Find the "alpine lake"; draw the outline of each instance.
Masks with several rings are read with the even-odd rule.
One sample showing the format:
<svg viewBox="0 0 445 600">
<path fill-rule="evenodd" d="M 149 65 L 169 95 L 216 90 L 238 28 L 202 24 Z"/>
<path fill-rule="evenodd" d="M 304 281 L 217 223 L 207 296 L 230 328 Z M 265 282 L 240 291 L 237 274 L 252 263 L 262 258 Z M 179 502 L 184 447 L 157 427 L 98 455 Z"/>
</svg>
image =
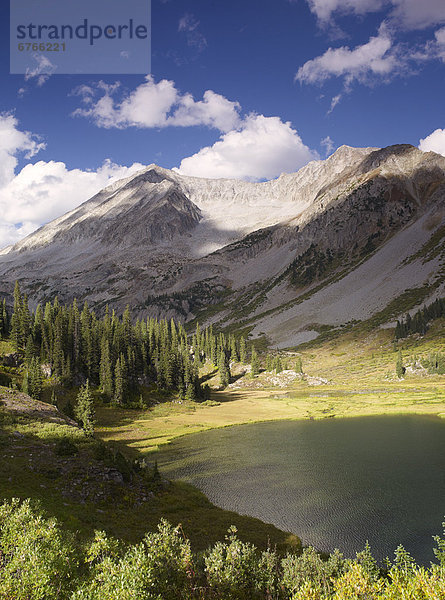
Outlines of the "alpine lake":
<svg viewBox="0 0 445 600">
<path fill-rule="evenodd" d="M 352 557 L 369 542 L 373 554 L 380 562 L 387 556 L 392 558 L 397 545 L 402 544 L 418 562 L 426 565 L 434 559 L 432 535 L 441 535 L 445 512 L 445 420 L 436 417 L 407 415 L 315 420 L 279 421 L 232 426 L 184 436 L 161 448 L 156 457 L 163 474 L 169 478 L 187 481 L 202 490 L 212 502 L 221 507 L 255 517 L 298 535 L 304 543 L 327 553 L 338 547 L 346 557 Z"/>
</svg>

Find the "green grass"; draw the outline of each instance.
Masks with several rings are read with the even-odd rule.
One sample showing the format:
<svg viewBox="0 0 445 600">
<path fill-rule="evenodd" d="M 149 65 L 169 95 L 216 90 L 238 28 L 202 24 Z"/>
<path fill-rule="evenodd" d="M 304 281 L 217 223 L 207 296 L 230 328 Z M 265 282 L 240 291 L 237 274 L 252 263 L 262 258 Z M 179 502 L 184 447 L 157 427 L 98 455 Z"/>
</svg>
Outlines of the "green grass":
<svg viewBox="0 0 445 600">
<path fill-rule="evenodd" d="M 159 404 L 145 411 L 119 410 L 103 407 L 98 408 L 98 436 L 137 456 L 147 455 L 180 436 L 230 425 L 285 419 L 316 419 L 391 414 L 425 414 L 445 416 L 445 375 L 408 374 L 400 381 L 395 374 L 397 355 L 394 347 L 392 330 L 376 330 L 366 333 L 349 332 L 316 348 L 307 349 L 298 353 L 302 358 L 305 374 L 328 380 L 328 385 L 312 386 L 306 381 L 298 381 L 286 388 L 263 385 L 264 373 L 237 390 L 212 391 L 212 402 L 205 405 L 175 401 Z M 426 336 L 399 341 L 396 350 L 401 349 L 404 363 L 408 365 L 415 355 L 422 357 L 443 350 L 445 319 L 435 322 Z M 288 357 L 291 364 L 296 359 L 292 354 Z"/>
<path fill-rule="evenodd" d="M 190 539 L 195 550 L 204 550 L 211 544 L 223 538 L 230 525 L 236 525 L 242 538 L 251 541 L 261 548 L 266 548 L 269 542 L 283 552 L 290 548 L 299 549 L 301 545 L 297 537 L 279 530 L 256 519 L 239 515 L 215 507 L 201 492 L 189 485 L 175 482 L 156 485 L 137 478 L 137 486 L 145 486 L 147 501 L 141 502 L 134 490 L 134 485 L 120 488 L 111 502 L 83 502 L 66 495 L 66 490 L 80 486 L 97 486 L 97 482 L 92 482 L 88 473 L 103 462 L 97 458 L 98 442 L 85 436 L 80 429 L 69 425 L 50 422 L 46 419 L 32 414 L 17 414 L 7 410 L 3 406 L 0 410 L 0 498 L 9 499 L 16 497 L 38 499 L 46 511 L 59 519 L 66 528 L 78 532 L 84 539 L 92 537 L 94 529 L 102 529 L 114 536 L 127 542 L 138 542 L 147 531 L 154 531 L 161 518 L 166 517 L 174 526 L 181 522 L 185 535 Z M 68 437 L 79 448 L 79 453 L 64 460 L 70 461 L 72 473 L 60 475 L 53 466 L 55 443 L 62 437 Z M 0 398 L 4 393 L 12 394 L 0 388 Z M 29 400 L 30 408 L 34 401 Z"/>
</svg>

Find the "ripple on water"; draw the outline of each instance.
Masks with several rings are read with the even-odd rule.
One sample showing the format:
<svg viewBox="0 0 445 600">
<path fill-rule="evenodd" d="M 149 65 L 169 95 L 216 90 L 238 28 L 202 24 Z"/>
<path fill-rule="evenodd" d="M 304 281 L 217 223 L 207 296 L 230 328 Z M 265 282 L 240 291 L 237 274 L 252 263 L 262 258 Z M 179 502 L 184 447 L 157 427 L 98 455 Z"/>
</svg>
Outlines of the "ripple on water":
<svg viewBox="0 0 445 600">
<path fill-rule="evenodd" d="M 256 517 L 300 536 L 304 542 L 326 551 L 337 547 L 348 556 L 353 556 L 369 540 L 375 556 L 380 559 L 391 555 L 400 542 L 421 562 L 427 564 L 432 560 L 433 535 L 441 533 L 445 512 L 445 425 L 442 419 L 419 416 L 386 416 L 315 421 L 284 421 L 252 424 L 213 430 L 180 438 L 159 453 L 158 462 L 166 476 L 187 481 L 198 487 L 218 506 Z"/>
</svg>

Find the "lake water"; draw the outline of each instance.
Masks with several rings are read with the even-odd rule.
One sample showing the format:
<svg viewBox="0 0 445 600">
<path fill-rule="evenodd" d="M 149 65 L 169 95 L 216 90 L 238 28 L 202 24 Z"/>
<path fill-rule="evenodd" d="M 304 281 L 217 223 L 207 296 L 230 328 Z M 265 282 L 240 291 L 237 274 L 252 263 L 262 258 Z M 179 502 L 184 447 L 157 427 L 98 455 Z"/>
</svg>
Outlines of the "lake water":
<svg viewBox="0 0 445 600">
<path fill-rule="evenodd" d="M 438 418 L 413 416 L 387 416 L 317 421 L 284 421 L 245 425 L 213 430 L 180 438 L 158 453 L 158 463 L 165 476 L 190 482 L 204 492 L 211 501 L 220 507 L 256 517 L 300 536 L 303 542 L 326 552 L 338 547 L 346 556 L 353 556 L 369 540 L 375 558 L 391 557 L 399 542 L 421 563 L 427 564 L 434 559 L 432 535 L 441 534 L 445 511 L 445 423 Z"/>
</svg>

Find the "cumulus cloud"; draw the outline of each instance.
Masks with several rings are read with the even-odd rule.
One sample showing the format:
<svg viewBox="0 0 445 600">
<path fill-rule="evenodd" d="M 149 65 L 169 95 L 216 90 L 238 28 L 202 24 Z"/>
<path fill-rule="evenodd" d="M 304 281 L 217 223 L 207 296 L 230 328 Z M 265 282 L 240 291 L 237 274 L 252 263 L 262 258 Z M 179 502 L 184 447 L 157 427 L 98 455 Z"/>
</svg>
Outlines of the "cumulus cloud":
<svg viewBox="0 0 445 600">
<path fill-rule="evenodd" d="M 438 128 L 433 132 L 425 138 L 420 140 L 419 145 L 420 150 L 425 152 L 432 151 L 445 156 L 445 129 Z"/>
<path fill-rule="evenodd" d="M 0 115 L 0 187 L 6 185 L 14 176 L 15 169 L 18 163 L 18 157 L 22 152 L 26 158 L 31 158 L 38 152 L 45 147 L 45 144 L 28 131 L 20 131 L 17 127 L 18 121 L 12 114 L 4 113 Z"/>
<path fill-rule="evenodd" d="M 363 15 L 367 13 L 380 11 L 386 8 L 388 10 L 387 17 L 394 27 L 409 30 L 423 29 L 435 25 L 445 23 L 445 13 L 443 0 L 307 0 L 311 10 L 316 16 L 322 26 L 332 23 L 333 18 L 336 14 L 340 15 L 349 14 Z"/>
<path fill-rule="evenodd" d="M 375 78 L 388 78 L 402 69 L 403 63 L 398 55 L 397 49 L 393 48 L 391 36 L 386 26 L 382 25 L 379 29 L 377 36 L 371 37 L 368 42 L 352 49 L 345 46 L 338 48 L 330 48 L 322 55 L 308 61 L 300 67 L 296 75 L 296 80 L 309 84 L 322 83 L 332 77 L 343 77 L 348 86 L 355 80 L 364 83 L 371 81 Z"/>
<path fill-rule="evenodd" d="M 127 176 L 144 167 L 137 162 L 130 167 L 120 166 L 107 161 L 96 171 L 83 171 L 79 169 L 68 169 L 64 162 L 47 161 L 39 161 L 33 164 L 28 164 L 15 174 L 19 154 L 24 153 L 25 157 L 30 158 L 43 148 L 44 144 L 35 139 L 29 132 L 20 131 L 17 121 L 12 115 L 0 115 L 0 248 L 14 243 L 47 222 L 74 208 L 113 181 Z"/>
<path fill-rule="evenodd" d="M 393 23 L 404 29 L 409 30 L 423 29 L 428 27 L 445 23 L 445 9 L 443 0 L 392 0 L 393 10 L 391 14 L 391 19 Z"/>
<path fill-rule="evenodd" d="M 156 83 L 152 76 L 147 76 L 145 82 L 118 101 L 114 97 L 119 87 L 119 83 L 110 86 L 101 82 L 95 86 L 82 86 L 73 92 L 80 96 L 84 107 L 74 111 L 73 115 L 91 119 L 96 126 L 107 128 L 124 128 L 131 127 L 146 128 L 176 126 L 182 127 L 194 125 L 202 125 L 225 132 L 237 127 L 240 121 L 239 113 L 240 107 L 239 103 L 230 101 L 221 95 L 209 90 L 204 93 L 202 100 L 196 101 L 191 94 L 181 94 L 177 89 L 173 81 L 163 80 Z"/>
<path fill-rule="evenodd" d="M 249 115 L 245 120 L 240 128 L 224 134 L 216 143 L 211 146 L 203 148 L 197 153 L 187 158 L 183 159 L 178 170 L 181 174 L 215 178 L 236 178 L 254 181 L 273 178 L 284 172 L 293 172 L 311 160 L 319 156 L 309 149 L 302 141 L 296 130 L 292 128 L 290 122 L 283 122 L 277 117 L 265 117 L 261 115 Z"/>
<path fill-rule="evenodd" d="M 320 23 L 324 25 L 331 22 L 332 16 L 336 13 L 345 14 L 352 13 L 360 15 L 367 13 L 381 10 L 387 0 L 307 0 L 308 3 L 311 10 L 317 17 Z"/>
</svg>

